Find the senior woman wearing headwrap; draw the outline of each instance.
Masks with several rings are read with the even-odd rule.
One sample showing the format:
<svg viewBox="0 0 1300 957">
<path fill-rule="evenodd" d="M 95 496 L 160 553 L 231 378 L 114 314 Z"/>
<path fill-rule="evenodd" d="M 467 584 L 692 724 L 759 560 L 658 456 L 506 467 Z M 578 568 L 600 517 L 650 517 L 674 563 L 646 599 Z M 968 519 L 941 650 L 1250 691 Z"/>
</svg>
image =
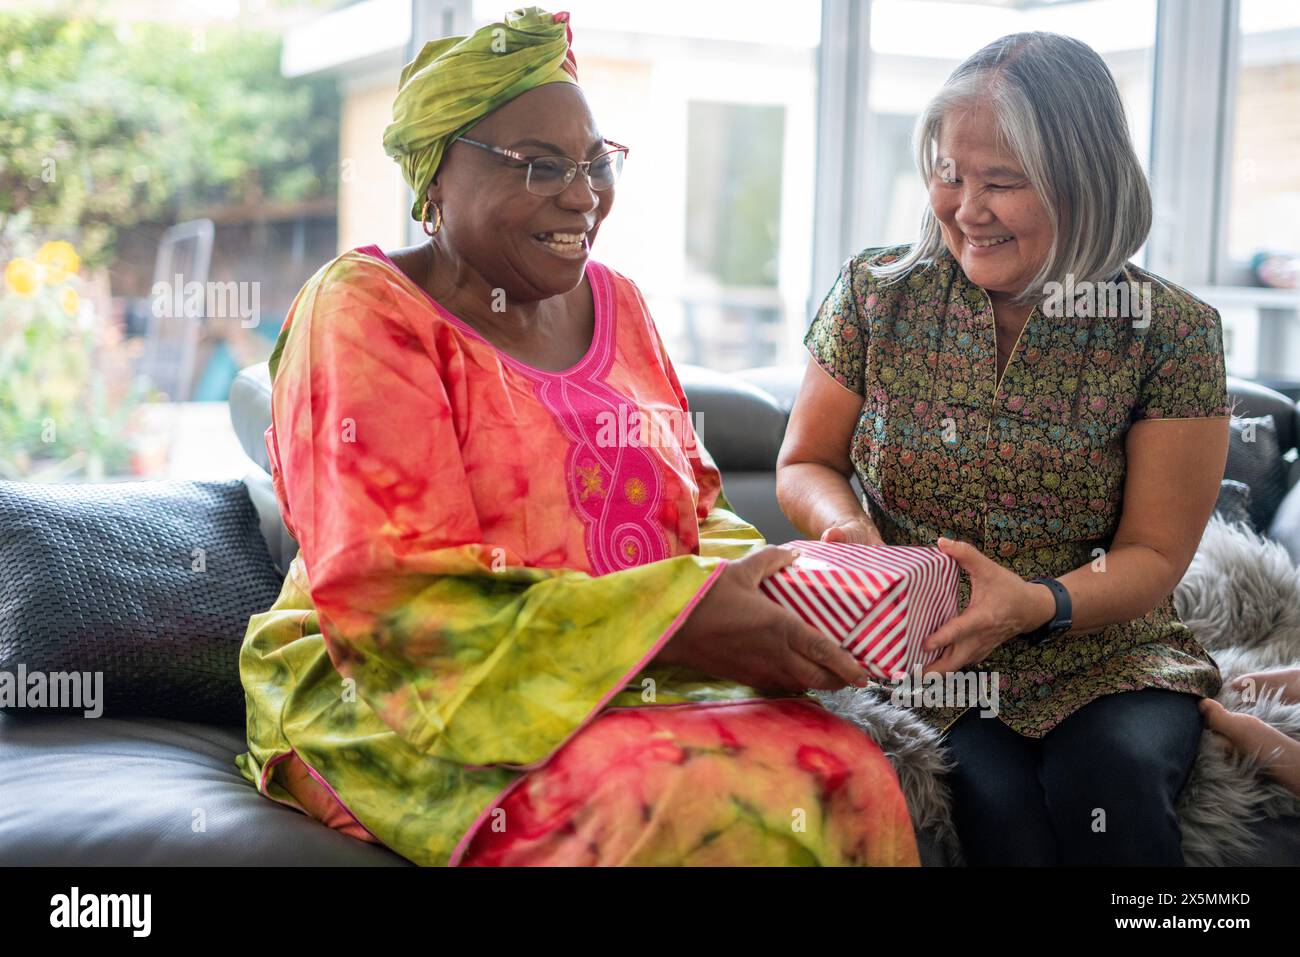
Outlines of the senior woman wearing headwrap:
<svg viewBox="0 0 1300 957">
<path fill-rule="evenodd" d="M 995 716 L 957 700 L 902 699 L 939 731 L 957 764 L 951 775 L 955 820 L 968 864 L 1182 864 L 1181 839 L 1175 804 L 1191 770 L 1203 727 L 1197 700 L 1219 691 L 1220 670 L 1175 613 L 1171 595 L 1193 555 L 1215 501 L 1226 457 L 1229 416 L 1220 321 L 1216 311 L 1184 290 L 1129 263 L 1151 226 L 1151 200 L 1113 79 L 1101 58 L 1083 43 L 1051 33 L 1005 36 L 960 65 L 917 122 L 917 158 L 930 198 L 918 243 L 865 251 L 847 262 L 804 339 L 812 356 L 779 459 L 778 496 L 786 513 L 808 535 L 834 541 L 935 544 L 961 564 L 960 614 L 927 640 L 940 655 L 924 676 L 988 672 L 1000 682 Z M 848 481 L 855 470 L 866 493 L 863 510 Z"/>
<path fill-rule="evenodd" d="M 421 864 L 917 864 L 917 847 L 903 796 L 889 761 L 864 733 L 824 711 L 804 690 L 866 682 L 866 675 L 842 650 L 756 591 L 757 582 L 793 558 L 731 512 L 716 469 L 690 429 L 686 399 L 636 285 L 587 255 L 610 205 L 626 148 L 602 138 L 578 88 L 566 17 L 529 8 L 465 37 L 434 41 L 404 70 L 385 144 L 412 187 L 429 242 L 388 255 L 373 245 L 351 250 L 320 269 L 297 295 L 271 358 L 273 423 L 266 438 L 281 512 L 301 547 L 274 608 L 251 619 L 240 662 L 248 704 L 248 750 L 237 763 L 260 791 L 360 840 L 375 841 Z"/>
</svg>

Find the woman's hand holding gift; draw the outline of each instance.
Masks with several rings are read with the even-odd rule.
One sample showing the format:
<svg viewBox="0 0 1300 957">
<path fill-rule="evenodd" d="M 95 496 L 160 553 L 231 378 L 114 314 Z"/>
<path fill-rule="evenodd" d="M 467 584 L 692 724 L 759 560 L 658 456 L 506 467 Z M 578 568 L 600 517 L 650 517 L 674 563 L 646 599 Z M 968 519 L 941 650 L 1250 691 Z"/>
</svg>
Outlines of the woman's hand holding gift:
<svg viewBox="0 0 1300 957">
<path fill-rule="evenodd" d="M 1010 639 L 1035 629 L 1051 619 L 1055 611 L 1054 597 L 1047 587 L 1024 580 L 1014 572 L 989 558 L 969 543 L 940 538 L 936 541 L 940 551 L 957 561 L 970 580 L 971 596 L 967 609 L 944 624 L 923 642 L 925 651 L 941 650 L 940 656 L 925 668 L 925 672 L 947 673 L 981 661 L 998 646 Z"/>
<path fill-rule="evenodd" d="M 759 591 L 759 582 L 792 563 L 798 554 L 791 549 L 769 545 L 728 563 L 704 597 L 656 656 L 656 663 L 668 666 L 680 665 L 715 677 L 734 680 L 758 689 L 779 691 L 836 690 L 850 684 L 864 686 L 871 678 L 847 650 Z"/>
<path fill-rule="evenodd" d="M 885 544 L 873 522 L 868 517 L 846 519 L 832 524 L 821 533 L 820 540 L 829 543 L 845 543 L 865 545 L 881 545 Z"/>
</svg>

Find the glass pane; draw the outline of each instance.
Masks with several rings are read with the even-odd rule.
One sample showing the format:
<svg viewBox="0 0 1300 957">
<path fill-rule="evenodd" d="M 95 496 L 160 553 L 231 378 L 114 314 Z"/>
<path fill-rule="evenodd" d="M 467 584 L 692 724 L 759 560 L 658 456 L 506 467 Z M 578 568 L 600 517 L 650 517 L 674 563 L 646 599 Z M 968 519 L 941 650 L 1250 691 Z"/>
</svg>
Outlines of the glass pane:
<svg viewBox="0 0 1300 957">
<path fill-rule="evenodd" d="M 956 66 L 987 43 L 1011 33 L 1040 30 L 1068 35 L 1087 43 L 1103 57 L 1116 79 L 1126 110 L 1131 134 L 1145 169 L 1149 156 L 1151 99 L 1156 0 L 1084 0 L 1066 3 L 1013 0 L 1009 2 L 932 2 L 928 0 L 873 0 L 871 21 L 870 136 L 872 169 L 868 197 L 868 246 L 912 241 L 927 199 L 911 156 L 910 135 L 917 116 Z"/>
<path fill-rule="evenodd" d="M 593 256 L 639 284 L 674 360 L 728 370 L 802 360 L 800 342 L 810 284 L 820 4 L 751 0 L 742 5 L 663 0 L 650 6 L 625 0 L 568 0 L 580 81 L 602 134 L 631 147 L 612 212 L 597 241 Z M 479 24 L 501 17 L 500 0 L 474 0 L 473 13 Z"/>
<path fill-rule="evenodd" d="M 696 102 L 689 105 L 686 217 L 687 292 L 683 299 L 687 341 L 705 363 L 718 368 L 767 364 L 775 358 L 773 347 L 782 322 L 779 276 L 781 206 L 772 199 L 780 196 L 785 107 L 781 106 Z"/>
<path fill-rule="evenodd" d="M 782 107 L 695 102 L 690 104 L 688 143 L 692 146 L 687 185 L 687 250 L 690 263 L 702 276 L 711 276 L 730 286 L 776 287 L 779 246 L 780 208 L 769 199 L 780 192 L 784 111 Z"/>
<path fill-rule="evenodd" d="M 341 98 L 336 77 L 288 74 L 282 61 L 286 31 L 321 14 L 326 0 L 278 0 L 162 3 L 89 0 L 76 3 L 0 4 L 0 275 L 0 399 L 0 480 L 238 479 L 250 465 L 233 431 L 225 401 L 239 369 L 266 361 L 293 297 L 314 271 L 336 253 L 339 186 L 350 176 L 339 160 Z"/>
<path fill-rule="evenodd" d="M 1300 5 L 1288 0 L 1240 0 L 1238 58 L 1230 164 L 1226 181 L 1226 267 L 1219 281 L 1225 285 L 1204 291 L 1205 297 L 1220 310 L 1224 326 L 1228 373 L 1260 380 L 1275 387 L 1294 390 L 1298 384 L 1295 370 L 1300 362 L 1300 299 L 1292 290 L 1300 280 L 1300 172 L 1294 157 L 1300 149 Z"/>
<path fill-rule="evenodd" d="M 1258 254 L 1285 253 L 1300 257 L 1300 165 L 1295 158 L 1300 154 L 1300 4 L 1286 0 L 1241 0 L 1238 67 L 1230 195 L 1228 254 L 1232 260 L 1250 260 Z"/>
</svg>

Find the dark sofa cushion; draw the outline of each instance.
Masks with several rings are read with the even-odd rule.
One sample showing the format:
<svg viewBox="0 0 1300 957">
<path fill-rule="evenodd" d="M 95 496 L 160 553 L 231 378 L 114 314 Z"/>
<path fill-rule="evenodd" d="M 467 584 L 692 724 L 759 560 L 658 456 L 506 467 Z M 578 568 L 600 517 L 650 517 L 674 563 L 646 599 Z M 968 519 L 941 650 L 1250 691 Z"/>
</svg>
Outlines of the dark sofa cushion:
<svg viewBox="0 0 1300 957">
<path fill-rule="evenodd" d="M 260 533 L 256 513 L 243 482 L 172 482 L 46 485 L 0 481 L 0 693 L 9 688 L 0 705 L 5 714 L 36 716 L 64 711 L 92 716 L 148 716 L 233 725 L 244 723 L 244 697 L 238 671 L 238 654 L 250 615 L 267 610 L 276 600 L 283 580 Z M 51 694 L 41 706 L 33 698 L 42 681 L 52 689 L 56 675 L 82 674 L 84 695 L 61 710 Z"/>
<path fill-rule="evenodd" d="M 1287 464 L 1283 459 L 1274 418 L 1269 414 L 1257 417 L 1233 418 L 1230 423 L 1230 437 L 1225 477 L 1243 483 L 1250 488 L 1250 500 L 1249 511 L 1253 527 L 1260 532 L 1267 529 L 1277 508 L 1287 493 Z"/>
<path fill-rule="evenodd" d="M 413 866 L 386 848 L 356 840 L 261 795 L 239 772 L 234 757 L 248 748 L 242 730 L 161 719 L 85 720 L 69 717 L 30 720 L 0 714 L 0 866 Z"/>
<path fill-rule="evenodd" d="M 1268 536 L 1282 544 L 1294 562 L 1300 565 L 1300 484 L 1296 484 L 1291 489 L 1277 509 L 1267 530 Z"/>
<path fill-rule="evenodd" d="M 1249 528 L 1254 528 L 1249 511 L 1251 500 L 1249 487 L 1242 482 L 1224 479 L 1221 483 L 1213 514 L 1218 515 L 1224 522 L 1245 524 Z"/>
</svg>

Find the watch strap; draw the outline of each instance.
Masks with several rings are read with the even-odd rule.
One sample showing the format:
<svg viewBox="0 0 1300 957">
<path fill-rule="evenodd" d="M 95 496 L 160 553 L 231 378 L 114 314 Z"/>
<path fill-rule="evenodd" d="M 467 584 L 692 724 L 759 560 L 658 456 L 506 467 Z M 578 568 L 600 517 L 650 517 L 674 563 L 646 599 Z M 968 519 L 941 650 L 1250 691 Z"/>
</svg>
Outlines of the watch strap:
<svg viewBox="0 0 1300 957">
<path fill-rule="evenodd" d="M 1067 589 L 1057 579 L 1045 577 L 1030 579 L 1031 583 L 1045 584 L 1052 592 L 1055 602 L 1055 609 L 1052 619 L 1029 634 L 1036 644 L 1041 644 L 1055 636 L 1069 630 L 1072 625 L 1072 603 Z"/>
</svg>

